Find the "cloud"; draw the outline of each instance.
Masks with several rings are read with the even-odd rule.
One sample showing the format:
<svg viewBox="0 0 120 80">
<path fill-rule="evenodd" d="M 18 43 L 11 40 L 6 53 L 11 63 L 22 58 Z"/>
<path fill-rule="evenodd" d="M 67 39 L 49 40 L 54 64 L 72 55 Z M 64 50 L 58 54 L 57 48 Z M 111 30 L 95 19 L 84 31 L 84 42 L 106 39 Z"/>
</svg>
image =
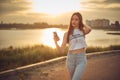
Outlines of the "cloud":
<svg viewBox="0 0 120 80">
<path fill-rule="evenodd" d="M 85 1 L 81 2 L 81 6 L 82 4 L 84 8 L 87 8 L 93 10 L 110 10 L 119 11 L 120 9 L 120 0 L 88 0 L 90 1 Z"/>
<path fill-rule="evenodd" d="M 91 0 L 87 1 L 80 1 L 83 3 L 89 3 L 102 4 L 109 4 L 118 3 L 116 4 L 120 3 L 120 0 Z"/>
<path fill-rule="evenodd" d="M 51 15 L 47 13 L 42 12 L 26 11 L 30 9 L 31 9 L 32 5 L 31 7 L 32 2 L 27 2 L 31 0 L 0 0 L 0 21 L 8 22 L 12 23 L 16 22 L 17 23 L 27 23 L 42 22 L 46 22 L 50 24 L 69 24 L 69 21 L 71 16 L 73 12 L 72 11 L 70 12 L 66 11 L 65 13 L 62 13 L 58 15 Z M 118 20 L 120 20 L 120 15 L 119 17 L 120 11 L 120 1 L 118 0 L 91 0 L 87 1 L 89 0 L 84 1 L 86 0 L 83 1 L 85 2 L 81 1 L 80 5 L 85 8 L 87 9 L 84 10 L 83 8 L 83 12 L 80 8 L 78 11 L 79 11 L 83 14 L 84 20 L 85 21 L 87 19 L 105 18 L 109 19 L 113 21 Z"/>
<path fill-rule="evenodd" d="M 29 16 L 37 16 L 37 17 L 41 16 L 46 17 L 51 15 L 44 13 L 40 12 L 42 13 L 30 12 L 29 13 L 25 13 Z"/>
<path fill-rule="evenodd" d="M 28 2 L 28 0 L 0 0 L 0 15 L 13 13 L 23 11 L 30 9 L 29 5 L 32 3 Z"/>
<path fill-rule="evenodd" d="M 119 3 L 120 3 L 120 0 L 104 0 L 103 3 L 108 4 Z"/>
</svg>

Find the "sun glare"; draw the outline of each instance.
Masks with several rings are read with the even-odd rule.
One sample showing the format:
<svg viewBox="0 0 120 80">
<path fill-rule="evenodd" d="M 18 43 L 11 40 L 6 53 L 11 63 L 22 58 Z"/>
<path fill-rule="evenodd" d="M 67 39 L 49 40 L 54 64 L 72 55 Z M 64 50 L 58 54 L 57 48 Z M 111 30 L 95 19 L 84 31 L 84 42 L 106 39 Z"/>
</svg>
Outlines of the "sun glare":
<svg viewBox="0 0 120 80">
<path fill-rule="evenodd" d="M 45 13 L 49 14 L 56 15 L 67 12 L 72 11 L 77 11 L 81 9 L 80 2 L 80 0 L 32 0 L 32 11 L 34 12 L 41 13 Z"/>
<path fill-rule="evenodd" d="M 55 44 L 53 38 L 53 32 L 57 32 L 58 36 L 60 37 L 60 41 L 58 41 L 58 44 L 61 45 L 62 43 L 62 42 L 64 31 L 56 28 L 51 28 L 53 29 L 48 29 L 44 31 L 44 38 L 43 36 L 44 40 L 42 42 L 46 45 L 51 47 L 54 48 L 55 48 Z"/>
</svg>

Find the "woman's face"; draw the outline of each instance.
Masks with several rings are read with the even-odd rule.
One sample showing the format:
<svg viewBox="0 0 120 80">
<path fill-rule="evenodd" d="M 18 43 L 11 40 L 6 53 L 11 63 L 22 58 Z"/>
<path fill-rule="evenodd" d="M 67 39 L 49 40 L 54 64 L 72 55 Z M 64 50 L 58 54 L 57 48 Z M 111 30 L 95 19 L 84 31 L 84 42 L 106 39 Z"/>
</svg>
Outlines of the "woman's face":
<svg viewBox="0 0 120 80">
<path fill-rule="evenodd" d="M 75 14 L 72 18 L 71 22 L 73 27 L 76 28 L 80 27 L 79 26 L 79 17 L 76 15 Z"/>
</svg>

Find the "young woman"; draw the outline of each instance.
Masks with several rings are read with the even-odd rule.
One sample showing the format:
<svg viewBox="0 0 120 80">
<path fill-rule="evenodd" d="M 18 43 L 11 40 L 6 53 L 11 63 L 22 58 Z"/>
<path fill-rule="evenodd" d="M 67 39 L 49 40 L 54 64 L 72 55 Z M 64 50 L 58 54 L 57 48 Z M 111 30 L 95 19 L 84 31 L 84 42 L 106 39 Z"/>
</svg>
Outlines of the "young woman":
<svg viewBox="0 0 120 80">
<path fill-rule="evenodd" d="M 87 63 L 86 54 L 85 56 L 86 52 L 86 49 L 87 45 L 85 39 L 85 35 L 89 33 L 91 31 L 91 27 L 84 25 L 83 23 L 81 14 L 79 12 L 75 12 L 71 17 L 70 24 L 68 31 L 64 33 L 63 41 L 61 46 L 59 46 L 57 42 L 58 40 L 58 36 L 55 36 L 54 34 L 54 41 L 56 45 L 56 46 L 60 53 L 64 53 L 65 48 L 67 43 L 69 44 L 69 48 L 67 56 L 66 63 L 68 70 L 69 71 L 71 80 L 80 80 L 82 76 L 82 74 L 85 69 Z"/>
</svg>

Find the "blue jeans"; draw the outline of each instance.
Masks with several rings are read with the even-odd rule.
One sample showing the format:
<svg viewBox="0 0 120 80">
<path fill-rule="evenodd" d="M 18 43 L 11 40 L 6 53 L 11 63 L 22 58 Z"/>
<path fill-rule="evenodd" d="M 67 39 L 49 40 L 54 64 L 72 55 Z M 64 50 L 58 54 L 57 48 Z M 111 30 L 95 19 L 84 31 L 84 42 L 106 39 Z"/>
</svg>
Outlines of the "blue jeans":
<svg viewBox="0 0 120 80">
<path fill-rule="evenodd" d="M 70 76 L 71 80 L 80 80 L 85 69 L 86 68 L 87 60 L 85 53 L 76 53 L 78 54 L 70 53 L 68 51 L 66 62 L 67 67 L 70 74 Z"/>
</svg>

